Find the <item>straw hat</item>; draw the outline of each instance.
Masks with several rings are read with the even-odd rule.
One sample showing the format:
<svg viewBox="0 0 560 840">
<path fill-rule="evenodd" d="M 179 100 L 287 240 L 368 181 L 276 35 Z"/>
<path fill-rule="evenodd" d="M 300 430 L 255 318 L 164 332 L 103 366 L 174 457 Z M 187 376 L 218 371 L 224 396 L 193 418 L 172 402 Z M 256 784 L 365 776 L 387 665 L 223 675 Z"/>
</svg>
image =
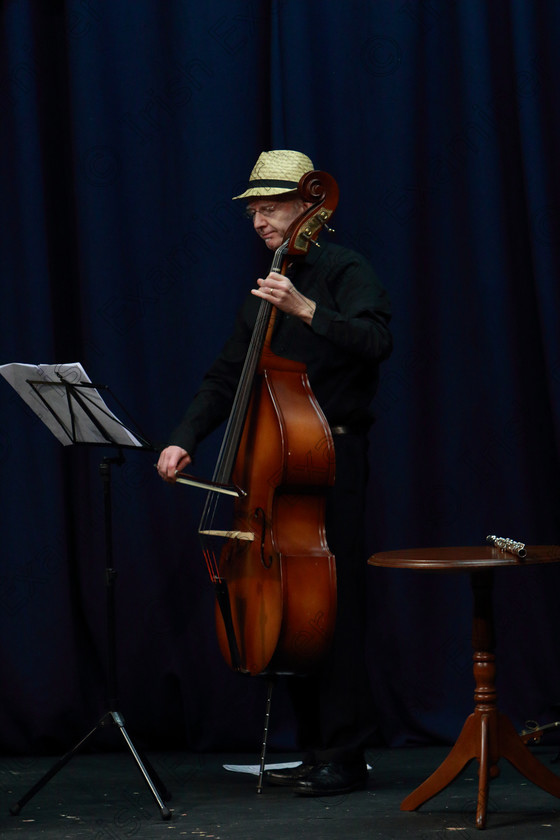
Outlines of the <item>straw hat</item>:
<svg viewBox="0 0 560 840">
<path fill-rule="evenodd" d="M 235 199 L 247 199 L 261 197 L 272 197 L 296 190 L 302 176 L 313 169 L 313 164 L 309 157 L 300 152 L 289 150 L 274 150 L 261 153 L 251 173 L 248 188 L 241 194 L 233 197 Z"/>
</svg>

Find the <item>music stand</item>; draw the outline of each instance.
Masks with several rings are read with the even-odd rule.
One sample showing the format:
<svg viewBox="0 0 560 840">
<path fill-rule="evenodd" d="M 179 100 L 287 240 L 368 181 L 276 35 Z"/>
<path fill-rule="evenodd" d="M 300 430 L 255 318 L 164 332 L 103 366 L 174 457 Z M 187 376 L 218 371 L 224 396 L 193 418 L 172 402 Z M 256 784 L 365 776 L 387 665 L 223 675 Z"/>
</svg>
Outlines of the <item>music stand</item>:
<svg viewBox="0 0 560 840">
<path fill-rule="evenodd" d="M 111 723 L 117 726 L 143 777 L 160 809 L 162 819 L 170 820 L 171 812 L 164 802 L 171 796 L 147 760 L 138 752 L 126 730 L 118 702 L 116 660 L 115 582 L 117 574 L 113 564 L 111 483 L 111 464 L 124 464 L 123 447 L 154 451 L 154 447 L 140 434 L 134 433 L 109 409 L 99 393 L 100 388 L 110 393 L 108 386 L 93 385 L 80 364 L 36 366 L 14 364 L 0 366 L 0 372 L 38 416 L 64 445 L 76 444 L 112 447 L 117 449 L 117 456 L 103 458 L 99 468 L 103 486 L 106 566 L 105 571 L 106 595 L 107 657 L 106 676 L 107 710 L 94 727 L 44 774 L 10 810 L 11 815 L 18 815 L 27 802 L 53 778 L 99 729 Z M 112 396 L 124 412 L 122 405 Z"/>
</svg>

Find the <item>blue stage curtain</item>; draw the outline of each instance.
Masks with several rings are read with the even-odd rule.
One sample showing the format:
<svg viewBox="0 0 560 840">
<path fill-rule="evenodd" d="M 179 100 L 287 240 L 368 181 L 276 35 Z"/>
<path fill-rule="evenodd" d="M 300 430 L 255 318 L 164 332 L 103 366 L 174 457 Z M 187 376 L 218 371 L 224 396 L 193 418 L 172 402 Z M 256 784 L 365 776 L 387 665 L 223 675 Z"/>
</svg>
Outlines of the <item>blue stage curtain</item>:
<svg viewBox="0 0 560 840">
<path fill-rule="evenodd" d="M 1 254 L 0 363 L 82 362 L 94 382 L 109 387 L 153 443 L 164 443 L 226 336 L 242 296 L 267 269 L 270 259 L 231 197 L 241 190 L 260 151 L 272 148 L 298 148 L 338 179 L 341 192 L 334 239 L 369 256 L 393 301 L 395 353 L 383 366 L 372 434 L 368 552 L 409 547 L 482 544 L 489 532 L 538 544 L 559 542 L 560 335 L 559 68 L 560 5 L 554 0 L 215 0 L 207 4 L 189 0 L 5 0 L 0 13 Z M 105 709 L 105 544 L 101 462 L 112 450 L 61 446 L 5 382 L 0 381 L 1 651 L 0 748 L 6 752 L 57 751 L 79 738 Z M 126 451 L 124 464 L 112 466 L 119 698 L 130 729 L 150 744 L 200 750 L 258 749 L 264 708 L 263 681 L 233 675 L 221 660 L 213 630 L 213 598 L 195 534 L 203 500 L 195 489 L 164 486 L 154 471 L 154 453 Z M 371 568 L 369 664 L 384 744 L 452 741 L 472 703 L 469 582 L 466 576 L 441 577 Z M 516 720 L 554 720 L 560 674 L 557 614 L 559 571 L 553 567 L 501 571 L 496 578 L 500 704 Z M 272 722 L 271 745 L 284 749 L 294 746 L 292 713 L 281 691 Z M 200 449 L 195 467 L 200 476 L 211 474 L 221 434 L 217 431 Z"/>
</svg>

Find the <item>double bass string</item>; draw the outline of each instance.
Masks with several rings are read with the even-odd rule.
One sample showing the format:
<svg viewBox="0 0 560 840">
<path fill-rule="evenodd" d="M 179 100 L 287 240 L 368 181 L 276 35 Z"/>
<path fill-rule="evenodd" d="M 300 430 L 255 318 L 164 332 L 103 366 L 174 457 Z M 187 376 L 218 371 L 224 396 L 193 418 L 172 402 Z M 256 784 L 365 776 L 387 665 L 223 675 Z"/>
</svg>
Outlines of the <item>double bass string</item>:
<svg viewBox="0 0 560 840">
<path fill-rule="evenodd" d="M 212 480 L 223 485 L 230 483 L 252 391 L 254 379 L 264 340 L 271 318 L 272 304 L 268 301 L 262 300 L 258 311 L 254 329 L 220 450 Z M 212 531 L 219 503 L 219 495 L 211 490 L 207 496 L 199 528 L 199 534 L 202 545 L 202 551 L 211 580 L 215 582 L 219 579 L 219 567 L 215 552 L 206 537 Z M 277 271 L 281 269 L 284 255 L 289 244 L 289 239 L 275 251 L 270 271 Z"/>
</svg>

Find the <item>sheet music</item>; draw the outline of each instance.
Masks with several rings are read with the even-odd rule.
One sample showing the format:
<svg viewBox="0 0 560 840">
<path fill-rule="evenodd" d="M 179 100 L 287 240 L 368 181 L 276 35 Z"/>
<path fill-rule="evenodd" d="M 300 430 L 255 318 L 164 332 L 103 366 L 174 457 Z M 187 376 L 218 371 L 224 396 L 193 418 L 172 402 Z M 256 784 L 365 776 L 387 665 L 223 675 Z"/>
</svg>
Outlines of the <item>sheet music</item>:
<svg viewBox="0 0 560 840">
<path fill-rule="evenodd" d="M 11 363 L 0 366 L 0 373 L 63 445 L 69 445 L 75 442 L 88 443 L 108 443 L 107 439 L 81 406 L 72 398 L 70 407 L 67 388 L 62 384 L 42 387 L 40 383 L 58 383 L 64 382 L 74 385 L 84 384 L 91 385 L 91 381 L 80 363 L 34 365 L 19 363 Z M 81 398 L 116 445 L 143 447 L 142 443 L 124 426 L 106 404 L 97 389 L 91 386 L 77 389 Z M 30 381 L 39 383 L 32 386 Z M 75 439 L 71 436 L 74 428 Z M 72 416 L 75 423 L 72 427 Z M 45 402 L 51 407 L 51 412 Z"/>
</svg>

